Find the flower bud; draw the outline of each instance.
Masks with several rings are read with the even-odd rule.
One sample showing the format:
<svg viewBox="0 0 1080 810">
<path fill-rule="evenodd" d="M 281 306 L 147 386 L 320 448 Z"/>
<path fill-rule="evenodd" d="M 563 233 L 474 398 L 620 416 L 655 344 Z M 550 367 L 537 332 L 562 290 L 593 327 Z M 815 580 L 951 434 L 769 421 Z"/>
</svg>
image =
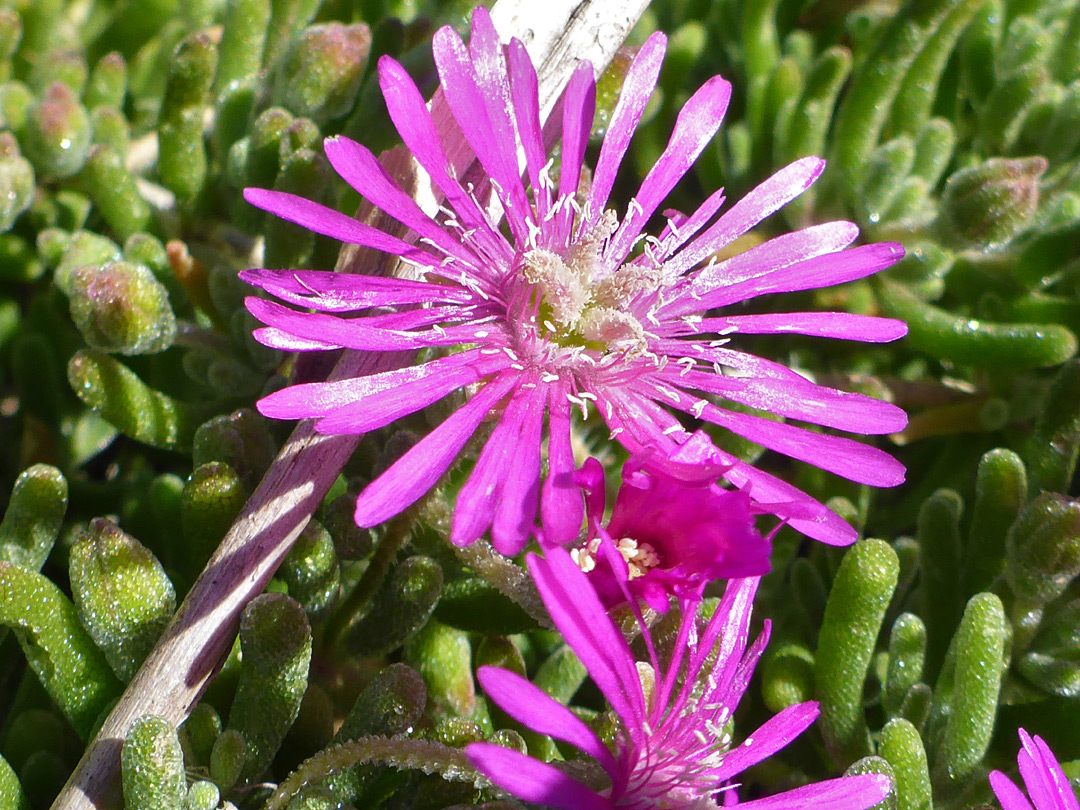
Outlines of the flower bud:
<svg viewBox="0 0 1080 810">
<path fill-rule="evenodd" d="M 66 178 L 78 172 L 84 164 L 90 144 L 92 131 L 89 116 L 71 89 L 61 82 L 55 82 L 49 87 L 41 101 L 30 109 L 27 119 L 25 145 L 28 158 L 43 175 L 58 179 Z"/>
<path fill-rule="evenodd" d="M 1037 156 L 1028 158 L 992 158 L 977 166 L 956 172 L 947 180 L 942 198 L 942 222 L 949 237 L 960 246 L 992 250 L 1002 247 L 1025 228 L 1039 204 L 1039 180 L 1048 167 L 1046 158 Z"/>
<path fill-rule="evenodd" d="M 294 39 L 282 64 L 276 100 L 295 114 L 323 122 L 337 118 L 347 113 L 352 107 L 367 65 L 371 47 L 371 33 L 367 25 L 361 24 L 348 25 L 332 22 L 313 26 Z"/>
<path fill-rule="evenodd" d="M 147 267 L 122 261 L 108 263 L 101 266 L 85 265 L 76 268 L 71 272 L 68 293 L 72 318 L 89 346 L 103 351 L 128 355 L 156 353 L 169 348 L 176 337 L 176 322 L 166 291 Z"/>
</svg>

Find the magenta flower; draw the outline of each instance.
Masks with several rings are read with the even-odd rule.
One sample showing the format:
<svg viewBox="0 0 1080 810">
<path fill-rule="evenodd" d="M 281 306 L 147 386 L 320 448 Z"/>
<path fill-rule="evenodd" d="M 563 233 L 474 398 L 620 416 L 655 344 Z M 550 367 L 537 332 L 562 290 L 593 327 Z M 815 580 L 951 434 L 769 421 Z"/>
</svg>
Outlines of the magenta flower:
<svg viewBox="0 0 1080 810">
<path fill-rule="evenodd" d="M 660 663 L 647 626 L 638 617 L 650 660 L 639 663 L 583 573 L 562 547 L 551 547 L 545 559 L 529 553 L 528 566 L 552 619 L 620 720 L 615 751 L 611 751 L 590 728 L 567 708 L 519 675 L 495 667 L 481 667 L 478 676 L 487 696 L 516 720 L 542 734 L 567 742 L 593 758 L 609 776 L 610 787 L 596 793 L 554 766 L 489 743 L 473 743 L 465 749 L 472 764 L 498 786 L 523 800 L 566 810 L 646 810 L 714 807 L 713 796 L 732 787 L 732 778 L 787 745 L 816 719 L 817 703 L 794 705 L 778 714 L 734 746 L 730 721 L 768 639 L 768 626 L 748 648 L 749 623 L 757 578 L 730 581 L 718 608 L 702 631 L 697 628 L 697 599 L 686 604 L 670 661 Z M 833 810 L 862 810 L 881 800 L 889 791 L 889 778 L 865 774 L 808 785 L 782 794 L 738 804 L 747 810 L 818 808 Z"/>
<path fill-rule="evenodd" d="M 578 536 L 583 515 L 571 448 L 572 410 L 598 413 L 626 448 L 673 453 L 689 434 L 682 422 L 707 421 L 771 449 L 864 484 L 889 487 L 903 481 L 903 466 L 882 451 L 852 440 L 726 409 L 714 401 L 717 397 L 830 428 L 868 434 L 895 433 L 907 422 L 902 410 L 885 402 L 816 385 L 793 371 L 728 344 L 744 335 L 793 333 L 871 342 L 894 341 L 907 331 L 900 321 L 842 313 L 714 314 L 719 309 L 769 294 L 824 287 L 869 276 L 899 260 L 904 250 L 894 242 L 844 249 L 858 237 L 856 225 L 835 221 L 781 236 L 721 262 L 709 259 L 804 190 L 822 173 L 823 160 L 808 157 L 788 166 L 718 216 L 724 197 L 717 191 L 689 217 L 669 210 L 659 237 L 642 233 L 662 202 L 717 132 L 728 104 L 731 86 L 718 76 L 706 82 L 682 109 L 667 147 L 620 218 L 607 207 L 619 166 L 657 80 L 666 40 L 656 33 L 642 46 L 630 67 L 587 191 L 578 191 L 595 105 L 594 71 L 587 62 L 578 66 L 561 99 L 561 161 L 557 185 L 550 177 L 553 127 L 541 127 L 536 72 L 521 41 L 502 44 L 486 10 L 476 9 L 468 47 L 449 26 L 435 33 L 433 50 L 446 102 L 487 177 L 475 186 L 454 176 L 446 156 L 460 137 L 439 134 L 419 91 L 400 64 L 385 56 L 378 63 L 379 80 L 393 124 L 446 203 L 433 216 L 419 208 L 363 146 L 341 136 L 326 140 L 326 155 L 340 175 L 377 207 L 412 229 L 406 242 L 304 198 L 259 188 L 245 191 L 248 202 L 320 234 L 394 254 L 419 268 L 423 281 L 287 270 L 249 269 L 241 277 L 304 312 L 262 298 L 248 298 L 247 307 L 264 324 L 255 337 L 270 346 L 290 351 L 346 349 L 385 352 L 442 349 L 446 354 L 407 368 L 338 381 L 293 385 L 260 400 L 259 411 L 277 419 L 313 418 L 323 433 L 363 433 L 386 425 L 469 385 L 472 398 L 367 487 L 359 496 L 354 517 L 360 526 L 375 526 L 401 511 L 435 485 L 482 423 L 499 414 L 472 472 L 457 497 L 451 540 L 466 545 L 490 529 L 497 550 L 518 553 L 534 528 L 538 507 L 550 539 L 564 544 Z M 851 543 L 856 535 L 838 516 L 781 480 L 726 456 L 728 479 L 763 503 L 805 501 L 813 515 L 791 520 L 791 526 L 829 543 Z M 541 484 L 544 457 L 549 473 Z"/>
<path fill-rule="evenodd" d="M 661 458 L 655 453 L 636 453 L 623 465 L 622 482 L 607 526 L 601 523 L 605 510 L 604 472 L 599 462 L 590 457 L 574 477 L 586 492 L 587 535 L 584 542 L 571 550 L 572 558 L 585 573 L 607 608 L 627 602 L 626 596 L 646 602 L 654 610 L 666 612 L 671 594 L 683 603 L 700 598 L 705 585 L 715 580 L 758 576 L 769 572 L 771 543 L 754 527 L 753 504 L 745 490 L 724 490 L 714 482 L 727 468 L 710 460 L 715 449 L 704 433 L 697 432 L 670 458 Z M 609 553 L 601 553 L 602 544 L 609 546 Z"/>
<path fill-rule="evenodd" d="M 1075 792 L 1052 751 L 1040 737 L 1029 735 L 1023 728 L 1019 732 L 1022 748 L 1017 757 L 1020 774 L 1030 799 L 1002 771 L 992 771 L 989 776 L 990 782 L 1003 810 L 1080 810 L 1080 803 Z"/>
</svg>

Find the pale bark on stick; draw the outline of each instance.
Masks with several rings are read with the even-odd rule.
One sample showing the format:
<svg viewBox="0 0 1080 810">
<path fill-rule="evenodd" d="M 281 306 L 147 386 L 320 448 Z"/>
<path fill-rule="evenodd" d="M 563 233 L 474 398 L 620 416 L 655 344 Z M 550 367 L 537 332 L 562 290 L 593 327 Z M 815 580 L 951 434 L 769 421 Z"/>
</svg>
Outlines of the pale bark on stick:
<svg viewBox="0 0 1080 810">
<path fill-rule="evenodd" d="M 231 645 L 242 608 L 264 588 L 357 445 L 360 436 L 324 436 L 315 433 L 311 419 L 298 425 L 193 587 L 159 641 L 106 720 L 53 805 L 53 810 L 87 810 L 120 805 L 117 787 L 120 747 L 132 723 L 146 714 L 156 714 L 177 725 L 187 716 Z M 506 40 L 515 35 L 525 43 L 538 69 L 541 109 L 546 117 L 577 63 L 588 58 L 598 70 L 606 65 L 648 4 L 648 0 L 500 0 L 491 11 L 497 28 Z M 341 378 L 387 370 L 402 362 L 403 355 L 378 355 L 346 352 L 331 376 Z M 363 252 L 345 250 L 338 269 L 371 272 L 377 259 Z M 431 106 L 439 129 L 444 135 L 457 127 L 438 93 Z M 474 158 L 461 137 L 458 150 L 449 152 L 450 161 L 463 175 Z M 407 186 L 410 178 L 402 176 L 402 151 L 397 151 L 387 168 Z M 416 188 L 416 197 L 430 214 L 436 201 L 429 188 Z"/>
</svg>

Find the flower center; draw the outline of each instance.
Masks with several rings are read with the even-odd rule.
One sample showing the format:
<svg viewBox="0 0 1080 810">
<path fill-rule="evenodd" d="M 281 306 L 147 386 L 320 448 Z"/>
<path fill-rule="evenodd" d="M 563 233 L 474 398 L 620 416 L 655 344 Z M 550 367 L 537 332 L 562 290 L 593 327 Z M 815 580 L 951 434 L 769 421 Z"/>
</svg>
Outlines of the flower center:
<svg viewBox="0 0 1080 810">
<path fill-rule="evenodd" d="M 627 563 L 631 580 L 641 577 L 660 564 L 660 558 L 654 547 L 648 543 L 639 541 L 629 537 L 623 537 L 615 541 L 616 548 Z M 596 568 L 601 541 L 599 537 L 595 537 L 585 545 L 571 550 L 571 557 L 583 572 L 588 573 Z"/>
<path fill-rule="evenodd" d="M 519 263 L 520 278 L 532 286 L 540 300 L 534 326 L 544 339 L 564 347 L 581 347 L 598 351 L 615 350 L 637 356 L 647 350 L 645 331 L 639 319 L 629 311 L 631 302 L 641 292 L 657 289 L 662 283 L 660 271 L 634 265 L 624 265 L 598 282 L 602 248 L 618 224 L 613 211 L 608 211 L 594 227 L 562 254 L 543 248 L 535 248 L 522 254 Z"/>
</svg>

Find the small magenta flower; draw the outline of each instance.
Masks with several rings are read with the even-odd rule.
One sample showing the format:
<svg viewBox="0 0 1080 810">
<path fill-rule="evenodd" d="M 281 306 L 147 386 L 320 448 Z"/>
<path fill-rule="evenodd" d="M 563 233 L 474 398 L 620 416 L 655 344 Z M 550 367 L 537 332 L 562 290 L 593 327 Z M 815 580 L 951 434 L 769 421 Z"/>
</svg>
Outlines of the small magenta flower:
<svg viewBox="0 0 1080 810">
<path fill-rule="evenodd" d="M 715 449 L 704 433 L 697 432 L 668 459 L 644 452 L 632 455 L 623 466 L 622 481 L 608 524 L 601 523 L 605 510 L 604 472 L 599 462 L 590 457 L 574 477 L 585 492 L 587 531 L 584 542 L 571 549 L 571 556 L 587 576 L 607 608 L 625 603 L 627 594 L 664 613 L 668 608 L 670 594 L 683 602 L 700 598 L 705 585 L 715 580 L 761 576 L 770 570 L 771 543 L 754 526 L 754 505 L 746 491 L 720 488 L 715 482 L 727 469 L 711 459 Z M 617 554 L 601 552 L 604 543 Z"/>
<path fill-rule="evenodd" d="M 907 332 L 900 321 L 843 313 L 716 314 L 718 310 L 769 294 L 825 287 L 866 277 L 898 261 L 904 250 L 893 242 L 846 249 L 859 235 L 853 223 L 829 222 L 773 239 L 725 260 L 711 258 L 807 188 L 822 173 L 823 160 L 808 157 L 786 167 L 717 217 L 725 198 L 717 191 L 689 216 L 668 210 L 658 237 L 642 232 L 673 188 L 716 134 L 727 108 L 731 86 L 719 76 L 709 80 L 685 103 L 668 144 L 620 219 L 608 205 L 618 170 L 657 80 L 667 40 L 656 33 L 642 46 L 630 66 L 589 184 L 583 184 L 583 163 L 594 116 L 596 87 L 592 65 L 580 63 L 561 99 L 561 146 L 558 182 L 552 179 L 551 139 L 560 129 L 540 123 L 537 74 L 521 41 L 502 44 L 486 9 L 475 10 L 469 46 L 448 26 L 437 31 L 432 45 L 443 92 L 461 134 L 441 134 L 414 83 L 395 60 L 383 56 L 377 70 L 388 111 L 401 137 L 444 201 L 437 211 L 422 211 L 365 147 L 341 136 L 325 141 L 326 156 L 339 174 L 373 204 L 412 230 L 404 241 L 309 200 L 270 190 L 246 189 L 248 202 L 323 235 L 397 255 L 419 269 L 420 280 L 286 270 L 249 269 L 241 277 L 301 311 L 263 298 L 248 298 L 248 309 L 267 326 L 254 334 L 268 346 L 290 351 L 346 349 L 376 352 L 446 351 L 419 365 L 351 379 L 295 385 L 266 396 L 257 406 L 262 414 L 281 419 L 314 418 L 320 433 L 358 434 L 379 428 L 469 386 L 473 397 L 361 492 L 354 515 L 360 527 L 377 525 L 403 510 L 435 485 L 484 421 L 495 425 L 456 501 L 450 540 L 464 546 L 489 530 L 498 551 L 517 554 L 528 540 L 540 509 L 549 539 L 563 544 L 577 537 L 584 516 L 571 445 L 571 412 L 597 413 L 626 448 L 671 454 L 690 436 L 685 424 L 702 419 L 766 447 L 861 483 L 889 487 L 903 481 L 904 467 L 879 449 L 845 438 L 726 408 L 719 399 L 826 427 L 866 434 L 892 434 L 907 423 L 900 408 L 869 397 L 820 386 L 784 366 L 744 352 L 743 335 L 800 334 L 869 342 L 893 341 Z M 794 528 L 829 543 L 852 543 L 856 532 L 823 505 L 769 474 L 724 455 L 727 479 L 764 504 L 802 500 L 809 514 L 789 521 Z M 447 157 L 463 135 L 482 168 L 474 184 L 454 175 Z"/>
<path fill-rule="evenodd" d="M 1014 782 L 1001 771 L 993 771 L 988 778 L 1003 810 L 1080 810 L 1080 801 L 1052 751 L 1038 735 L 1033 737 L 1021 728 L 1019 734 L 1023 746 L 1017 757 L 1019 769 L 1028 797 L 1024 794 Z"/>
<path fill-rule="evenodd" d="M 669 660 L 661 663 L 647 626 L 638 618 L 650 660 L 639 663 L 586 578 L 563 547 L 551 547 L 545 559 L 529 553 L 528 566 L 553 621 L 619 719 L 617 737 L 613 751 L 576 715 L 518 674 L 494 667 L 481 667 L 478 677 L 487 695 L 520 724 L 573 745 L 594 759 L 605 770 L 611 785 L 597 793 L 553 765 L 490 743 L 473 743 L 465 749 L 471 763 L 497 785 L 520 799 L 564 810 L 702 810 L 713 806 L 716 795 L 733 787 L 732 778 L 784 747 L 813 722 L 819 712 L 814 702 L 790 706 L 735 745 L 732 738 L 732 717 L 767 641 L 769 624 L 748 648 L 749 623 L 757 578 L 731 580 L 713 616 L 701 630 L 697 622 L 699 599 L 687 602 Z M 748 810 L 818 808 L 833 810 L 862 810 L 883 799 L 891 787 L 887 776 L 864 775 L 831 780 L 738 805 Z"/>
</svg>

